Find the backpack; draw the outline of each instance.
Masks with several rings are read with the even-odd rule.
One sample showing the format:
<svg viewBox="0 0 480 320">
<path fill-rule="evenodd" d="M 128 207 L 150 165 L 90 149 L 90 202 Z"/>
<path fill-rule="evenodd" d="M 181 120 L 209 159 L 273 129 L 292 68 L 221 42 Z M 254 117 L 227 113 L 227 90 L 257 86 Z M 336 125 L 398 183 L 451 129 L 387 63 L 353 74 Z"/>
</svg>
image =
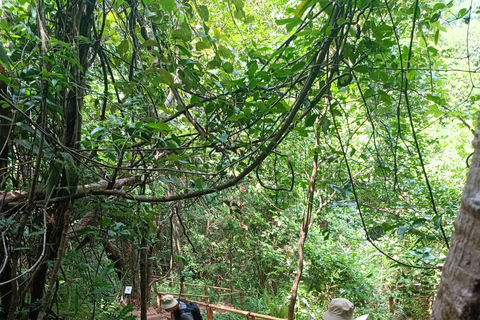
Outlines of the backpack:
<svg viewBox="0 0 480 320">
<path fill-rule="evenodd" d="M 185 309 L 179 309 L 179 312 L 174 312 L 175 320 L 180 320 L 180 315 L 184 313 L 189 312 L 192 314 L 194 320 L 203 320 L 200 309 L 199 309 L 198 305 L 194 302 L 188 302 L 184 299 L 176 299 L 177 301 L 185 303 L 186 307 Z"/>
</svg>

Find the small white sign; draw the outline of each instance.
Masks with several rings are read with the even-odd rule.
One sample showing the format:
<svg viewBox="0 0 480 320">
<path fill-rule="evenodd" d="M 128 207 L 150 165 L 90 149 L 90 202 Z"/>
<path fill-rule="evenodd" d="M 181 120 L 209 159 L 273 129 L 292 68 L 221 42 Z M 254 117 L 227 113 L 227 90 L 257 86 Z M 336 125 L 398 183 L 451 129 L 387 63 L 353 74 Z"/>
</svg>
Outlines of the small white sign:
<svg viewBox="0 0 480 320">
<path fill-rule="evenodd" d="M 125 289 L 125 294 L 131 294 L 132 290 L 132 286 L 126 286 Z"/>
</svg>

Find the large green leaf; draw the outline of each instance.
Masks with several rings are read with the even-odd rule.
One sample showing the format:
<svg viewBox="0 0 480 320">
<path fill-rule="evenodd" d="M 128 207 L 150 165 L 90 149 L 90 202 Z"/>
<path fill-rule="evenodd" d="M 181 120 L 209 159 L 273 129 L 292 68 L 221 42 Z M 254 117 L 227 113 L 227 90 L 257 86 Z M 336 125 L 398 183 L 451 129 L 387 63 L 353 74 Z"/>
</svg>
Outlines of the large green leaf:
<svg viewBox="0 0 480 320">
<path fill-rule="evenodd" d="M 168 124 L 164 123 L 149 123 L 145 126 L 152 129 L 153 129 L 157 131 L 170 131 L 172 130 Z"/>
<path fill-rule="evenodd" d="M 160 4 L 163 8 L 164 9 L 169 12 L 172 12 L 174 9 L 175 4 L 175 0 L 164 0 L 160 1 Z"/>
<path fill-rule="evenodd" d="M 45 199 L 48 201 L 50 198 L 56 185 L 58 184 L 61 171 L 62 167 L 62 163 L 55 161 L 53 161 L 53 163 L 50 168 L 51 168 L 49 177 L 48 178 L 46 185 L 45 194 Z"/>
<path fill-rule="evenodd" d="M 197 8 L 199 14 L 202 19 L 206 22 L 209 20 L 209 11 L 207 6 L 203 5 L 199 5 Z"/>
<path fill-rule="evenodd" d="M 155 77 L 154 79 L 154 83 L 156 84 L 163 83 L 173 87 L 174 83 L 174 79 L 172 74 L 170 74 L 167 70 L 163 69 L 160 69 L 158 70 L 159 76 Z"/>
<path fill-rule="evenodd" d="M 314 0 L 303 0 L 297 7 L 294 12 L 294 16 L 297 17 L 301 18 L 308 7 L 313 3 L 314 3 Z"/>
</svg>

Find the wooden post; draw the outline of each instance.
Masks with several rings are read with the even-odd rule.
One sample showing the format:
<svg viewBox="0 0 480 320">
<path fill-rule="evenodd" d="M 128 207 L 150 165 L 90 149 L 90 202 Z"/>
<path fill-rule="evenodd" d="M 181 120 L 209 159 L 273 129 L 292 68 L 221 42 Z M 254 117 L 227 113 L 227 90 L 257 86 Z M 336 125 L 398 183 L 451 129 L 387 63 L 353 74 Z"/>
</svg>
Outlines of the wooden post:
<svg viewBox="0 0 480 320">
<path fill-rule="evenodd" d="M 204 286 L 204 292 L 206 296 L 205 301 L 207 304 L 210 303 L 209 296 L 209 291 L 207 286 Z"/>
<path fill-rule="evenodd" d="M 207 320 L 213 320 L 213 309 L 211 307 L 207 306 L 206 308 L 207 312 Z"/>
<path fill-rule="evenodd" d="M 161 294 L 158 294 L 157 292 L 157 309 L 156 307 L 157 313 L 159 313 L 160 314 L 162 310 L 161 307 Z"/>
<path fill-rule="evenodd" d="M 249 312 L 247 315 L 247 320 L 255 320 L 255 316 L 250 314 Z"/>
</svg>

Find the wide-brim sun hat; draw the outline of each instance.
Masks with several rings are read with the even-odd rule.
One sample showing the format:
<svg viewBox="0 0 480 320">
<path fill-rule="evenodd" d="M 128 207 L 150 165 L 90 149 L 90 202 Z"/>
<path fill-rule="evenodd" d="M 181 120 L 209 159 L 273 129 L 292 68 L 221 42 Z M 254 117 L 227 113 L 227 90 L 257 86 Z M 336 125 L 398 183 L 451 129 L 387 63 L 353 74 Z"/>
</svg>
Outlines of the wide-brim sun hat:
<svg viewBox="0 0 480 320">
<path fill-rule="evenodd" d="M 328 310 L 323 314 L 323 320 L 354 320 L 353 311 L 354 313 L 354 306 L 349 300 L 341 298 L 336 298 L 338 299 L 334 299 L 330 302 Z"/>
<path fill-rule="evenodd" d="M 177 301 L 172 295 L 166 295 L 161 298 L 161 308 L 166 310 L 172 308 L 176 306 L 178 302 Z"/>
</svg>

